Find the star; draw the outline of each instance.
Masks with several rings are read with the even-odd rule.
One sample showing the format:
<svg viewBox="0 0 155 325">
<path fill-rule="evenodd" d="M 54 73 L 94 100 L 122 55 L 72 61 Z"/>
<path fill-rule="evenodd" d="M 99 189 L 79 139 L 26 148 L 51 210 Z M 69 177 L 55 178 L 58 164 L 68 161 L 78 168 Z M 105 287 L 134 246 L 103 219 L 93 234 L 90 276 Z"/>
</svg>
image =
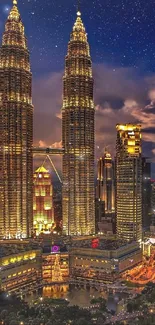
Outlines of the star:
<svg viewBox="0 0 155 325">
<path fill-rule="evenodd" d="M 9 5 L 5 5 L 3 8 L 3 12 L 6 13 L 8 13 L 10 11 L 11 7 Z"/>
</svg>

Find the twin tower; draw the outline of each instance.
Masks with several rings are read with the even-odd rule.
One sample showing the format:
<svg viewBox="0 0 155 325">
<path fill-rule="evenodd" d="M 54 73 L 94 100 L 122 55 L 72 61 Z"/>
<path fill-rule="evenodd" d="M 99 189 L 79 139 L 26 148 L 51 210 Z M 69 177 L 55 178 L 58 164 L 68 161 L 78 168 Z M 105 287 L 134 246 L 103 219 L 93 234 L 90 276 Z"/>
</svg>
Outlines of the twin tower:
<svg viewBox="0 0 155 325">
<path fill-rule="evenodd" d="M 0 238 L 23 238 L 30 237 L 33 229 L 33 126 L 32 83 L 32 75 L 30 70 L 29 53 L 24 32 L 24 28 L 17 6 L 17 0 L 13 0 L 13 6 L 8 17 L 5 27 L 0 52 Z M 87 37 L 84 26 L 81 19 L 81 13 L 78 11 L 76 21 L 73 28 L 68 46 L 68 50 L 65 63 L 65 73 L 63 79 L 62 135 L 62 142 L 64 150 L 63 159 L 63 189 L 62 193 L 63 209 L 63 229 L 65 234 L 70 235 L 84 235 L 93 234 L 95 230 L 94 184 L 94 117 L 93 88 L 92 67 Z"/>
</svg>

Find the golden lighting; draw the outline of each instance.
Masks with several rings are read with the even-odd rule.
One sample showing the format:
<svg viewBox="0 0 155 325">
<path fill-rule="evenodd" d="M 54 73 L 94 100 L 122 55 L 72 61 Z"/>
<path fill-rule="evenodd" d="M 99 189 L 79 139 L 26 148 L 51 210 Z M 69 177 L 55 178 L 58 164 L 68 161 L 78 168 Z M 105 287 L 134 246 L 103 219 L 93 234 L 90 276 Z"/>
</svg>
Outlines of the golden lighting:
<svg viewBox="0 0 155 325">
<path fill-rule="evenodd" d="M 117 124 L 116 127 L 117 131 L 116 152 L 116 181 L 117 195 L 116 199 L 117 231 L 118 236 L 125 239 L 129 240 L 140 240 L 142 236 L 142 166 L 141 153 L 142 149 L 141 136 L 141 124 Z"/>
<path fill-rule="evenodd" d="M 31 179 L 32 161 L 33 125 L 33 111 L 31 89 L 31 82 L 32 76 L 30 70 L 29 56 L 26 38 L 24 32 L 24 28 L 17 5 L 17 0 L 13 0 L 13 6 L 8 16 L 5 26 L 5 30 L 3 34 L 0 55 L 0 64 L 2 79 L 2 111 L 0 123 L 3 136 L 0 140 L 0 146 L 4 152 L 1 164 L 2 173 L 3 177 L 0 176 L 2 202 L 0 221 L 0 237 L 8 239 L 17 238 L 22 238 L 31 237 L 32 227 L 32 183 Z M 3 263 L 14 263 L 14 256 L 11 260 Z"/>
<path fill-rule="evenodd" d="M 35 171 L 34 175 L 34 179 L 33 210 L 33 222 L 34 230 L 37 236 L 41 233 L 49 231 L 50 233 L 52 230 L 52 225 L 54 225 L 54 216 L 53 195 L 53 190 L 50 173 L 44 168 L 46 167 L 41 166 Z"/>
</svg>

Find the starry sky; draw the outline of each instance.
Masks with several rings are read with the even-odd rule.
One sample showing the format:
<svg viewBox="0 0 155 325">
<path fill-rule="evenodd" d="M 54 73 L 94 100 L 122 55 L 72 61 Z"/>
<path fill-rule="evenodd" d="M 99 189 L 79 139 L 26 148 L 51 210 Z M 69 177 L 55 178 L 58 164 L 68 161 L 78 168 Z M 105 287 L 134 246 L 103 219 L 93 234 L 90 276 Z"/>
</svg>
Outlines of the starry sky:
<svg viewBox="0 0 155 325">
<path fill-rule="evenodd" d="M 102 155 L 105 146 L 109 147 L 110 152 L 115 155 L 116 123 L 140 122 L 143 129 L 143 154 L 150 158 L 152 162 L 152 177 L 155 177 L 155 105 L 150 106 L 150 102 L 155 103 L 155 25 L 154 21 L 155 13 L 155 5 L 152 0 L 81 0 L 82 19 L 87 30 L 93 65 L 93 71 L 95 82 L 94 96 L 96 111 L 96 157 Z M 76 0 L 18 0 L 18 5 L 24 25 L 31 57 L 31 65 L 33 76 L 34 131 L 34 144 L 42 146 L 61 146 L 61 116 L 62 94 L 62 77 L 64 69 L 64 60 L 67 50 L 67 45 L 72 27 L 76 18 Z M 0 0 L 0 38 L 2 34 L 6 19 L 12 4 L 12 0 Z M 55 157 L 54 159 L 59 169 L 61 163 Z"/>
</svg>

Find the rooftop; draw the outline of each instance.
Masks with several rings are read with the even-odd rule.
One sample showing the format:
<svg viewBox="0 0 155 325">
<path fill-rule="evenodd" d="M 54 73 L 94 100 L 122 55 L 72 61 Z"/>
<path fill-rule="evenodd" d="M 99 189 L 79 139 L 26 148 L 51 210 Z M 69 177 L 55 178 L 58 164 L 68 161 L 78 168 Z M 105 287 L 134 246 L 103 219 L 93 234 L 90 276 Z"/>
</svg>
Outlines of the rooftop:
<svg viewBox="0 0 155 325">
<path fill-rule="evenodd" d="M 35 172 L 36 173 L 48 173 L 48 170 L 44 168 L 46 167 L 42 166 L 38 168 Z"/>
<path fill-rule="evenodd" d="M 5 242 L 0 242 L 0 258 L 16 254 L 20 254 L 20 253 L 29 251 L 38 249 L 40 248 L 38 243 L 34 242 L 16 242 L 18 243 L 12 242 L 13 243 L 6 241 L 7 242 L 3 241 Z"/>
<path fill-rule="evenodd" d="M 130 243 L 122 239 L 123 240 L 119 239 L 115 240 L 116 239 L 111 239 L 95 238 L 95 237 L 91 239 L 86 239 L 76 240 L 72 241 L 72 242 L 71 246 L 76 248 L 90 248 L 102 250 L 116 250 L 124 246 L 126 246 L 129 244 L 131 244 L 131 241 Z"/>
</svg>

